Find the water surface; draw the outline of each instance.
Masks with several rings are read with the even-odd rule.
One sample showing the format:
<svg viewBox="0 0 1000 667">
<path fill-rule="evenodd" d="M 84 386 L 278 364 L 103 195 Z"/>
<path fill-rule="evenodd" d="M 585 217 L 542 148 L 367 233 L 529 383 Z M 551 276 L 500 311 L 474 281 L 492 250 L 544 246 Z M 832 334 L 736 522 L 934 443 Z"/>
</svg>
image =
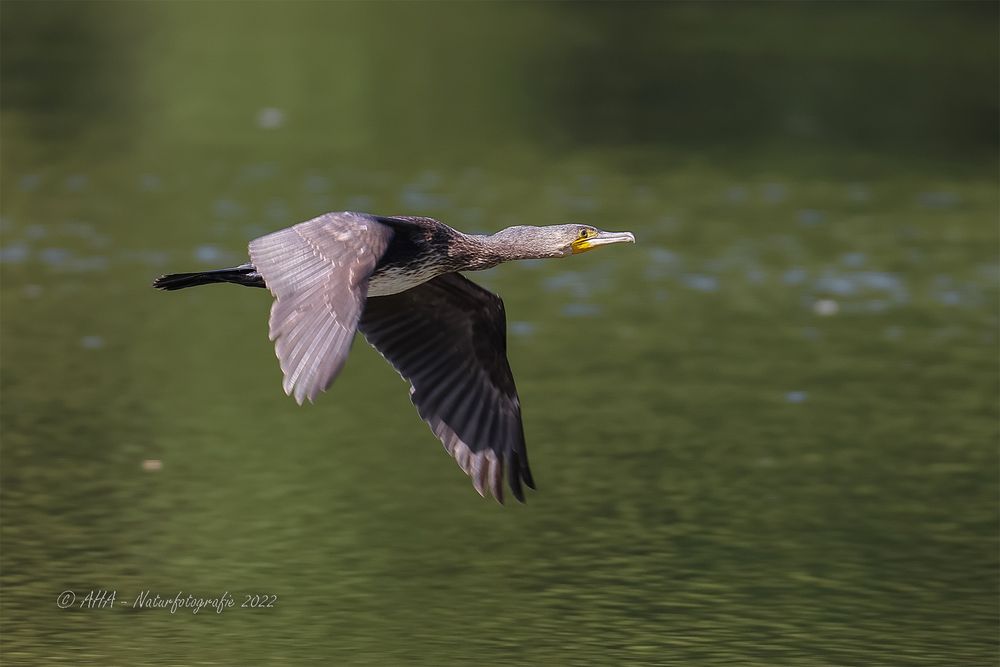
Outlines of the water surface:
<svg viewBox="0 0 1000 667">
<path fill-rule="evenodd" d="M 991 4 L 796 5 L 58 4 L 6 3 L 3 8 L 2 302 L 2 652 L 9 664 L 623 664 L 994 664 L 998 621 L 996 7 Z M 165 295 L 148 287 L 159 273 L 242 263 L 248 239 L 331 209 L 432 215 L 468 232 L 572 221 L 634 231 L 639 242 L 563 260 L 512 264 L 472 277 L 504 297 L 510 322 L 509 345 L 538 489 L 523 506 L 483 502 L 408 404 L 405 384 L 361 342 L 338 382 L 312 407 L 285 398 L 266 329 L 267 293 L 220 285 Z M 224 612 L 130 608 L 142 591 L 165 596 L 276 595 L 277 606 Z M 117 590 L 114 609 L 57 608 L 61 591 Z"/>
</svg>

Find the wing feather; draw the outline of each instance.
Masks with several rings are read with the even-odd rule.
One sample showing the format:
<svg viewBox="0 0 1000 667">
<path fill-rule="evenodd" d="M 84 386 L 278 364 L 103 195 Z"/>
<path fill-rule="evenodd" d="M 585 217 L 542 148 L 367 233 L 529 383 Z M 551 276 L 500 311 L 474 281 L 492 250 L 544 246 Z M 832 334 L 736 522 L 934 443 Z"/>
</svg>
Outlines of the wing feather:
<svg viewBox="0 0 1000 667">
<path fill-rule="evenodd" d="M 500 298 L 456 273 L 448 273 L 399 294 L 369 298 L 357 327 L 371 343 L 411 385 L 411 399 L 420 414 L 482 496 L 488 493 L 502 503 L 504 470 L 514 496 L 523 502 L 522 484 L 534 488 L 528 466 L 519 401 L 507 358 L 505 314 Z"/>
<path fill-rule="evenodd" d="M 367 295 L 367 281 L 393 236 L 392 228 L 365 214 L 343 212 L 327 214 L 254 240 L 249 246 L 251 260 L 275 298 L 269 322 L 269 330 L 284 377 L 282 388 L 300 404 L 307 399 L 313 401 L 319 393 L 329 387 L 345 363 Z"/>
</svg>

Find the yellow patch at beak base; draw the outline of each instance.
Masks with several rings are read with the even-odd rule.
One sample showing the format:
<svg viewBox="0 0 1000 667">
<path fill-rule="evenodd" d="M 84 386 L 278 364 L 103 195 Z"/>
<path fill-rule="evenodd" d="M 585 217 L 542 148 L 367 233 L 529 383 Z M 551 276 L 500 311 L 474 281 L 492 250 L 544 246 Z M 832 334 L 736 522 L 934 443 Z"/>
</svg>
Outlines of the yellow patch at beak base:
<svg viewBox="0 0 1000 667">
<path fill-rule="evenodd" d="M 588 235 L 586 238 L 578 238 L 571 243 L 571 249 L 573 254 L 577 254 L 588 251 L 600 246 L 625 242 L 634 243 L 635 239 L 633 234 L 629 232 L 607 232 L 598 230 L 595 234 Z"/>
</svg>

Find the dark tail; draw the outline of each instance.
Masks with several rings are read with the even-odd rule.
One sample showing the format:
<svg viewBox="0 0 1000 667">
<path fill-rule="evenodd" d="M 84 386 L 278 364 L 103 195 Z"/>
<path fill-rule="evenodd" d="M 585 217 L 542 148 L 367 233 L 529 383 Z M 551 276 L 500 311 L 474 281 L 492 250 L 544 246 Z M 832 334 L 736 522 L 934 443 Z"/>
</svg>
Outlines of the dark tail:
<svg viewBox="0 0 1000 667">
<path fill-rule="evenodd" d="M 263 279 L 252 264 L 248 263 L 237 267 L 199 272 L 170 274 L 161 276 L 153 282 L 153 286 L 158 289 L 170 291 L 212 283 L 233 283 L 251 287 L 266 287 Z"/>
</svg>

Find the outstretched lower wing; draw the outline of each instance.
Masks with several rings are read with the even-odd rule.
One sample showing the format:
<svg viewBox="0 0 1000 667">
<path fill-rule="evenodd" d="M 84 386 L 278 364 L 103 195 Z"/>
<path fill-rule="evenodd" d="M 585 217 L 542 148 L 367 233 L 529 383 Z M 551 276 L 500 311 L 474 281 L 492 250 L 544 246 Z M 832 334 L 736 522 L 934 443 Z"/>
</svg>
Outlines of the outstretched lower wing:
<svg viewBox="0 0 1000 667">
<path fill-rule="evenodd" d="M 393 236 L 392 229 L 366 214 L 342 212 L 327 214 L 251 241 L 249 251 L 252 262 L 275 298 L 270 315 L 269 330 L 284 377 L 283 389 L 300 404 L 306 399 L 313 401 L 319 392 L 328 388 L 345 363 L 367 293 L 367 281 Z"/>
<path fill-rule="evenodd" d="M 488 489 L 498 501 L 503 502 L 502 484 L 505 467 L 513 496 L 523 501 L 522 483 L 534 489 L 526 452 L 519 400 L 506 354 L 506 321 L 502 299 L 456 273 L 448 273 L 399 294 L 369 298 L 357 328 L 411 385 L 411 399 L 421 416 L 466 473 L 482 496 Z"/>
</svg>

